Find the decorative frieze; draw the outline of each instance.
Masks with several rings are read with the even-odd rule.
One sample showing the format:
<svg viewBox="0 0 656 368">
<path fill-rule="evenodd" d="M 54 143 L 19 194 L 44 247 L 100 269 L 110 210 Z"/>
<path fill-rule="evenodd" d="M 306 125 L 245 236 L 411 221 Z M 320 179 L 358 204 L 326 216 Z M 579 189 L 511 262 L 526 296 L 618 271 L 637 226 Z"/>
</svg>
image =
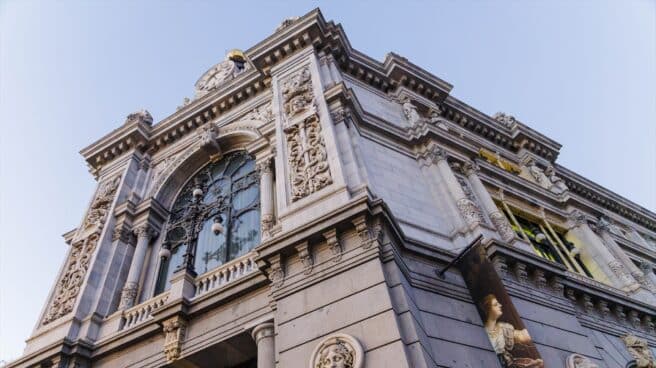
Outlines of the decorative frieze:
<svg viewBox="0 0 656 368">
<path fill-rule="evenodd" d="M 44 318 L 41 324 L 45 325 L 68 314 L 72 311 L 85 278 L 92 257 L 97 245 L 99 238 L 99 234 L 95 232 L 87 238 L 76 242 L 71 245 L 71 251 L 62 275 L 56 285 L 51 301 Z"/>
<path fill-rule="evenodd" d="M 318 115 L 314 114 L 304 119 L 296 122 L 287 126 L 284 130 L 288 153 L 289 172 L 292 192 L 292 202 L 305 197 L 323 188 L 332 183 L 332 179 L 329 166 L 325 144 L 322 134 L 322 130 Z"/>
<path fill-rule="evenodd" d="M 314 100 L 314 93 L 312 87 L 310 68 L 306 66 L 296 73 L 281 82 L 281 91 L 283 99 L 283 106 L 285 114 L 288 118 L 291 118 L 310 108 L 313 104 Z"/>
<path fill-rule="evenodd" d="M 170 363 L 180 358 L 182 350 L 182 345 L 186 336 L 187 321 L 180 316 L 176 316 L 163 322 L 163 332 L 165 333 L 164 352 L 167 361 Z"/>
<path fill-rule="evenodd" d="M 311 355 L 310 364 L 310 368 L 331 368 L 335 367 L 346 368 L 362 368 L 364 364 L 364 352 L 361 345 L 355 337 L 349 335 L 338 333 L 327 337 L 316 346 Z"/>
<path fill-rule="evenodd" d="M 82 229 L 85 229 L 94 227 L 101 229 L 104 224 L 112 202 L 114 198 L 120 182 L 121 177 L 120 175 L 106 181 L 100 185 L 96 195 L 90 206 L 90 208 L 83 224 Z"/>
</svg>

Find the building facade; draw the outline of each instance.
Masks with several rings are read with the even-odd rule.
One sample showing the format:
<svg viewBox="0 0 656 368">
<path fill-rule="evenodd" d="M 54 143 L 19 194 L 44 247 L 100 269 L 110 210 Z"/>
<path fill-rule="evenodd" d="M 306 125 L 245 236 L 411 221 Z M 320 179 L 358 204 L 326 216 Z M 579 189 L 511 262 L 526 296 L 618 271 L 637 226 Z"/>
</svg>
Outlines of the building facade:
<svg viewBox="0 0 656 368">
<path fill-rule="evenodd" d="M 260 368 L 331 367 L 656 367 L 656 271 L 656 215 L 555 163 L 561 146 L 506 114 L 487 115 L 450 96 L 451 85 L 396 54 L 389 54 L 381 64 L 352 48 L 341 26 L 325 19 L 318 10 L 284 21 L 271 36 L 244 52 L 235 49 L 198 79 L 195 97 L 156 125 L 147 110 L 130 114 L 122 125 L 81 151 L 99 185 L 79 226 L 64 236 L 70 250 L 22 356 L 8 367 L 256 367 Z M 487 322 L 462 276 L 469 271 L 445 267 L 477 238 L 509 296 L 496 317 L 514 307 L 526 329 Z M 540 353 L 540 362 L 503 361 L 503 356 L 521 343 L 524 330 Z"/>
</svg>

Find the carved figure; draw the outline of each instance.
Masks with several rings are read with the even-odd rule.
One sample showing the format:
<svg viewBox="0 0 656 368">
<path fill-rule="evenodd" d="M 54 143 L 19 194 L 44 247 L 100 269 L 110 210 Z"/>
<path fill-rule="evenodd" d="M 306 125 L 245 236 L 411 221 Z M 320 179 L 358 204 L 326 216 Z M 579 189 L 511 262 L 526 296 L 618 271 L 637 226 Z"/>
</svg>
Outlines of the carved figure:
<svg viewBox="0 0 656 368">
<path fill-rule="evenodd" d="M 402 105 L 404 114 L 406 118 L 411 125 L 414 125 L 421 120 L 421 118 L 417 110 L 417 108 L 411 101 L 411 100 L 406 98 L 403 103 Z"/>
<path fill-rule="evenodd" d="M 512 324 L 498 321 L 502 314 L 502 306 L 492 293 L 483 298 L 482 307 L 486 314 L 485 329 L 496 353 L 501 359 L 505 367 L 512 368 L 530 368 L 528 367 L 544 368 L 543 360 L 523 357 L 516 357 L 519 350 L 524 350 L 530 348 L 531 339 L 526 329 L 516 330 Z"/>
<path fill-rule="evenodd" d="M 351 336 L 343 334 L 335 334 L 325 339 L 317 346 L 313 352 L 310 363 L 310 368 L 362 368 L 364 361 L 364 354 L 362 348 L 357 340 Z"/>
<path fill-rule="evenodd" d="M 129 124 L 142 122 L 147 124 L 150 125 L 154 122 L 152 116 L 146 109 L 140 111 L 129 114 L 126 119 L 125 124 Z"/>
<path fill-rule="evenodd" d="M 656 368 L 656 360 L 653 354 L 648 345 L 646 340 L 637 337 L 629 334 L 622 337 L 622 340 L 626 346 L 629 352 L 635 359 L 636 367 L 639 368 Z"/>
<path fill-rule="evenodd" d="M 505 114 L 506 113 L 501 112 L 497 112 L 493 117 L 494 121 L 495 120 L 505 127 L 509 129 L 513 128 L 517 125 L 518 121 L 516 120 L 514 116 Z"/>
<path fill-rule="evenodd" d="M 547 176 L 540 167 L 538 167 L 533 159 L 529 159 L 526 163 L 526 166 L 530 174 L 534 179 L 536 183 L 545 188 L 548 189 L 552 186 L 551 182 Z"/>
<path fill-rule="evenodd" d="M 548 165 L 544 172 L 549 179 L 552 185 L 550 189 L 553 193 L 559 194 L 564 192 L 568 190 L 568 188 L 564 180 L 557 175 L 555 169 L 552 165 Z"/>
</svg>

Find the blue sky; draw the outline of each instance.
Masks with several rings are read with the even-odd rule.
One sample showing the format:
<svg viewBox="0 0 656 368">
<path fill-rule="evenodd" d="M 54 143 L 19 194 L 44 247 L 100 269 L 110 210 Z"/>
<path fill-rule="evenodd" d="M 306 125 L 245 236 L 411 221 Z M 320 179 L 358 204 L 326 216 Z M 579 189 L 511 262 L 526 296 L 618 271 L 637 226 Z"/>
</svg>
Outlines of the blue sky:
<svg viewBox="0 0 656 368">
<path fill-rule="evenodd" d="M 60 235 L 79 224 L 95 185 L 78 151 L 121 124 L 128 113 L 146 107 L 157 122 L 173 112 L 186 95 L 192 97 L 195 80 L 233 48 L 247 49 L 273 32 L 282 19 L 321 7 L 325 17 L 342 23 L 354 47 L 379 60 L 392 50 L 454 85 L 453 95 L 487 114 L 504 111 L 564 145 L 557 162 L 653 211 L 656 207 L 656 6 L 654 1 L 424 1 L 382 2 L 310 1 L 224 2 L 196 1 L 56 1 L 0 0 L 0 297 L 0 361 L 19 357 L 66 253 L 66 246 Z"/>
</svg>

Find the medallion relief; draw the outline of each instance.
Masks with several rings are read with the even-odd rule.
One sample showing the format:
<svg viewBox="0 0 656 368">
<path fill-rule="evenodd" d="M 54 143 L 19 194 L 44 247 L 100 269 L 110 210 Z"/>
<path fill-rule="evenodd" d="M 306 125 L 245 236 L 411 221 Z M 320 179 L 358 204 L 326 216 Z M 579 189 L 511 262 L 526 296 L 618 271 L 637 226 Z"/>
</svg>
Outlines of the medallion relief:
<svg viewBox="0 0 656 368">
<path fill-rule="evenodd" d="M 359 342 L 352 336 L 344 334 L 338 333 L 329 336 L 319 343 L 312 353 L 309 368 L 362 368 L 364 361 L 364 352 Z"/>
</svg>

